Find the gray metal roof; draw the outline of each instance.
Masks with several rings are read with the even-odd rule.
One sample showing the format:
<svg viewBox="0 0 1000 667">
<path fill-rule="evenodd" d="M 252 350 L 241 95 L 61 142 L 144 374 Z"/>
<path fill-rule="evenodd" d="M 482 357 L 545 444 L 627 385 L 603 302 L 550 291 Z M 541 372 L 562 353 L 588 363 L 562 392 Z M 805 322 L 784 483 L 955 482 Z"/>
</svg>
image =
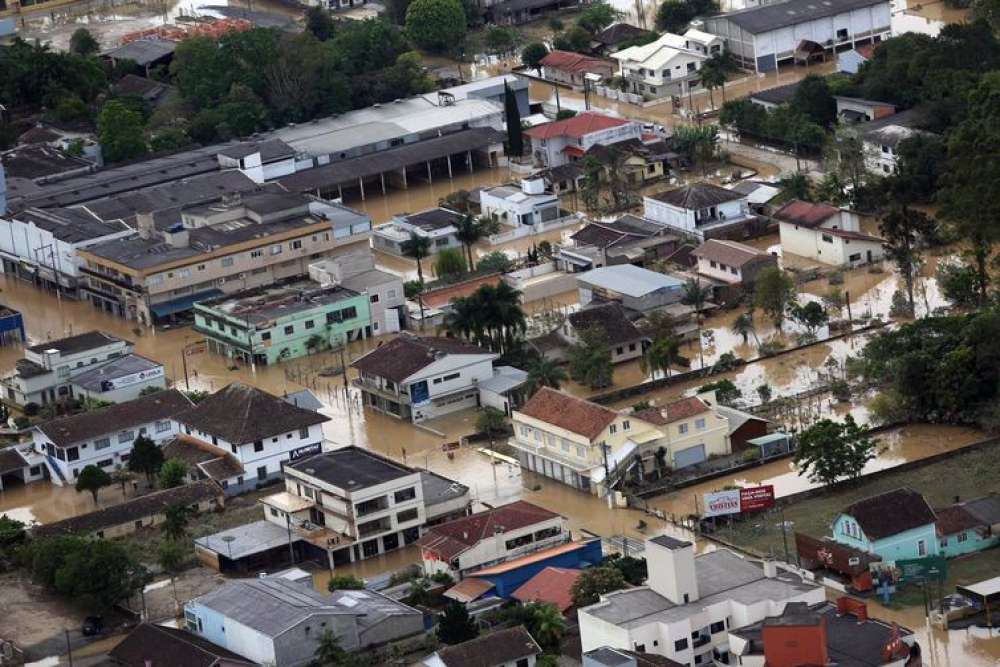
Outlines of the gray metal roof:
<svg viewBox="0 0 1000 667">
<path fill-rule="evenodd" d="M 285 528 L 264 519 L 254 522 L 195 539 L 194 543 L 198 546 L 235 560 L 282 546 L 288 546 L 288 534 Z M 293 543 L 302 540 L 293 532 Z"/>
<path fill-rule="evenodd" d="M 578 277 L 578 281 L 611 290 L 618 293 L 637 298 L 661 289 L 671 289 L 680 288 L 684 283 L 678 278 L 632 265 L 627 264 L 594 269 L 583 274 Z"/>
<path fill-rule="evenodd" d="M 506 392 L 521 386 L 528 380 L 528 373 L 520 369 L 510 366 L 498 366 L 494 368 L 494 375 L 490 378 L 481 381 L 477 384 L 482 389 L 499 394 Z"/>
<path fill-rule="evenodd" d="M 712 19 L 726 19 L 752 34 L 759 34 L 802 23 L 836 15 L 875 5 L 884 4 L 889 5 L 888 0 L 789 0 L 781 3 L 763 5 L 715 17 Z"/>
<path fill-rule="evenodd" d="M 421 471 L 421 483 L 425 505 L 432 505 L 452 500 L 468 493 L 469 487 L 450 479 L 429 471 Z"/>
<path fill-rule="evenodd" d="M 177 43 L 173 41 L 154 38 L 143 38 L 101 53 L 106 57 L 116 59 L 125 59 L 133 61 L 140 66 L 144 67 L 158 60 L 172 55 L 177 47 Z"/>
<path fill-rule="evenodd" d="M 50 233 L 56 238 L 67 243 L 77 243 L 99 239 L 109 236 L 129 232 L 130 228 L 121 221 L 101 221 L 81 210 L 64 208 L 41 209 L 31 208 L 11 216 L 18 221 L 31 224 Z"/>
<path fill-rule="evenodd" d="M 304 389 L 299 391 L 290 393 L 283 396 L 283 400 L 290 403 L 295 406 L 314 411 L 322 410 L 323 404 L 309 389 Z"/>
<path fill-rule="evenodd" d="M 132 354 L 119 358 L 85 372 L 73 378 L 73 384 L 91 391 L 102 391 L 102 382 L 134 374 L 149 371 L 163 366 L 158 363 L 136 354 Z"/>
</svg>

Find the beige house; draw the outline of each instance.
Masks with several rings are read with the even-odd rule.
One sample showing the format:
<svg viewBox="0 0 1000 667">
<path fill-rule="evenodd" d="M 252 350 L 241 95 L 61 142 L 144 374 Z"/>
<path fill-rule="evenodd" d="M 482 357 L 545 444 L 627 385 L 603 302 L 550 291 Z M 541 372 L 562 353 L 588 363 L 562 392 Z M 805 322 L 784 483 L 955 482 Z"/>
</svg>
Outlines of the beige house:
<svg viewBox="0 0 1000 667">
<path fill-rule="evenodd" d="M 666 450 L 665 463 L 670 469 L 677 469 L 700 463 L 712 456 L 719 456 L 731 453 L 731 444 L 729 438 L 729 420 L 713 409 L 716 402 L 714 391 L 696 396 L 685 398 L 662 407 L 653 407 L 634 413 L 633 418 L 654 425 L 660 436 L 653 438 L 636 438 L 637 450 L 642 457 L 647 471 L 656 465 L 656 452 L 662 447 Z"/>
<path fill-rule="evenodd" d="M 883 239 L 861 232 L 860 216 L 854 212 L 826 204 L 792 200 L 785 205 L 772 216 L 779 222 L 779 230 L 782 253 L 789 253 L 828 265 L 853 267 L 880 261 L 885 257 Z"/>
</svg>

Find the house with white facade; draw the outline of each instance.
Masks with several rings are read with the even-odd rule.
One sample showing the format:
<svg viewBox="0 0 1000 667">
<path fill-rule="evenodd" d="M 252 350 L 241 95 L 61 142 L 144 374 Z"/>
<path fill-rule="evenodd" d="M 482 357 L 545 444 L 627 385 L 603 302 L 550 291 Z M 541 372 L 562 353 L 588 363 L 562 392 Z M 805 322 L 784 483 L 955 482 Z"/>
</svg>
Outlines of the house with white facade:
<svg viewBox="0 0 1000 667">
<path fill-rule="evenodd" d="M 602 595 L 599 602 L 577 610 L 583 652 L 608 647 L 663 656 L 685 665 L 735 664 L 728 645 L 729 632 L 779 614 L 789 602 L 822 603 L 825 599 L 825 590 L 789 572 L 779 571 L 773 561 L 754 562 L 723 548 L 695 556 L 693 543 L 662 535 L 645 541 L 645 554 L 649 575 L 645 586 L 626 589 Z"/>
<path fill-rule="evenodd" d="M 144 391 L 160 390 L 168 387 L 164 366 L 157 362 L 137 354 L 130 354 L 102 364 L 98 364 L 74 377 L 71 384 L 71 395 L 83 401 L 102 401 L 116 403 L 132 400 L 142 395 Z"/>
<path fill-rule="evenodd" d="M 711 237 L 728 236 L 742 236 L 756 218 L 750 211 L 747 195 L 706 182 L 698 182 L 685 186 L 643 197 L 644 217 L 701 240 Z"/>
<path fill-rule="evenodd" d="M 861 232 L 860 217 L 855 212 L 825 204 L 793 200 L 782 207 L 772 216 L 778 221 L 782 253 L 789 253 L 825 264 L 836 266 L 856 266 L 880 261 L 884 256 L 884 239 Z"/>
<path fill-rule="evenodd" d="M 478 382 L 494 377 L 493 362 L 499 355 L 459 339 L 419 336 L 404 332 L 398 337 L 381 345 L 353 362 L 352 366 L 360 372 L 353 384 L 362 391 L 364 405 L 378 411 L 415 422 L 421 421 L 478 405 L 480 401 Z"/>
<path fill-rule="evenodd" d="M 248 490 L 281 476 L 283 463 L 319 452 L 324 439 L 322 425 L 330 419 L 319 413 L 299 407 L 259 389 L 238 382 L 230 384 L 204 399 L 196 405 L 175 416 L 180 432 L 187 436 L 229 451 L 246 471 L 246 476 L 239 479 L 235 485 L 238 490 Z"/>
<path fill-rule="evenodd" d="M 338 285 L 358 293 L 366 293 L 368 297 L 372 335 L 376 336 L 399 331 L 406 323 L 406 300 L 401 277 L 375 268 L 373 252 L 367 249 L 327 259 L 309 265 L 309 275 L 312 280 L 324 286 Z"/>
<path fill-rule="evenodd" d="M 614 53 L 610 56 L 619 62 L 622 77 L 628 82 L 628 91 L 642 96 L 647 100 L 684 95 L 698 86 L 699 70 L 712 49 L 712 54 L 721 52 L 722 40 L 716 36 L 689 30 L 690 35 L 663 34 L 656 40 L 646 45 L 630 47 Z"/>
<path fill-rule="evenodd" d="M 413 235 L 428 239 L 431 244 L 431 255 L 444 249 L 461 247 L 461 243 L 457 238 L 457 224 L 463 216 L 459 213 L 441 207 L 437 207 L 411 214 L 396 214 L 391 221 L 375 227 L 372 233 L 372 244 L 375 249 L 399 256 L 405 255 L 406 245 Z"/>
<path fill-rule="evenodd" d="M 776 257 L 765 251 L 734 241 L 718 239 L 710 239 L 690 253 L 697 260 L 696 269 L 699 274 L 707 278 L 727 284 L 751 286 L 755 281 L 756 275 L 764 268 L 777 266 Z"/>
<path fill-rule="evenodd" d="M 501 223 L 512 227 L 529 226 L 541 223 L 552 223 L 570 213 L 560 210 L 558 195 L 545 192 L 544 180 L 536 178 L 522 180 L 519 186 L 503 185 L 485 189 L 480 192 L 480 204 L 483 215 L 497 219 Z"/>
<path fill-rule="evenodd" d="M 577 88 L 583 88 L 586 84 L 585 76 L 594 75 L 606 80 L 611 78 L 614 74 L 614 63 L 605 59 L 593 57 L 570 51 L 564 51 L 556 49 L 548 53 L 540 62 L 545 79 Z"/>
<path fill-rule="evenodd" d="M 84 467 L 94 465 L 108 473 L 127 464 L 136 438 L 144 436 L 161 445 L 178 434 L 178 426 L 174 419 L 192 406 L 191 401 L 178 390 L 164 390 L 122 403 L 99 409 L 54 419 L 37 425 L 32 431 L 33 449 L 44 458 L 52 483 L 58 485 L 72 484 Z"/>
<path fill-rule="evenodd" d="M 899 113 L 878 117 L 874 120 L 858 125 L 857 130 L 862 140 L 862 149 L 867 170 L 882 176 L 893 174 L 897 172 L 900 146 L 905 140 L 921 136 L 933 136 L 933 134 L 918 127 L 924 122 L 925 116 L 920 109 L 910 109 Z"/>
<path fill-rule="evenodd" d="M 25 349 L 23 358 L 16 361 L 14 370 L 0 377 L 4 401 L 19 407 L 32 403 L 44 405 L 72 397 L 72 380 L 82 374 L 132 354 L 134 347 L 132 343 L 101 331 L 91 331 L 30 346 Z"/>
<path fill-rule="evenodd" d="M 468 487 L 439 476 L 407 466 L 359 447 L 350 446 L 296 459 L 284 465 L 284 490 L 261 499 L 266 520 L 285 528 L 309 544 L 308 548 L 323 565 L 331 569 L 348 563 L 373 557 L 416 542 L 425 524 L 466 516 L 471 504 Z"/>
<path fill-rule="evenodd" d="M 541 168 L 557 167 L 582 158 L 591 147 L 597 144 L 611 144 L 632 139 L 640 139 L 642 134 L 642 124 L 625 119 L 608 116 L 591 111 L 587 111 L 570 118 L 543 124 L 525 130 L 524 134 L 530 144 L 526 152 L 530 154 L 536 167 Z"/>
<path fill-rule="evenodd" d="M 445 571 L 458 580 L 478 570 L 569 541 L 571 537 L 566 518 L 556 513 L 525 501 L 516 501 L 492 509 L 431 527 L 419 540 L 424 571 L 428 574 Z"/>
<path fill-rule="evenodd" d="M 726 49 L 741 67 L 754 72 L 774 71 L 781 65 L 792 63 L 801 45 L 806 42 L 810 50 L 822 50 L 833 54 L 842 50 L 879 42 L 891 36 L 890 0 L 827 0 L 818 4 L 812 0 L 787 0 L 780 2 L 763 2 L 754 7 L 703 18 L 702 30 L 724 39 Z"/>
</svg>

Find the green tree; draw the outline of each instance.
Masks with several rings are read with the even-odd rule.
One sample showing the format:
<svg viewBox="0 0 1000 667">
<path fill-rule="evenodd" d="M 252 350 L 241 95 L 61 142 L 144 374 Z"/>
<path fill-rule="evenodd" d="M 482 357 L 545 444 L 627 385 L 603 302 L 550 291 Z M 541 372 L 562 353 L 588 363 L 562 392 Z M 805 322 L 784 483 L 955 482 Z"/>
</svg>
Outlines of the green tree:
<svg viewBox="0 0 1000 667">
<path fill-rule="evenodd" d="M 339 667 L 344 664 L 348 654 L 340 645 L 338 637 L 328 628 L 323 630 L 314 653 L 314 658 L 315 662 L 318 667 Z"/>
<path fill-rule="evenodd" d="M 580 608 L 599 602 L 601 595 L 626 588 L 627 584 L 621 571 L 612 567 L 599 566 L 585 569 L 574 583 L 571 589 L 571 594 L 574 606 Z"/>
<path fill-rule="evenodd" d="M 474 269 L 475 265 L 472 246 L 482 239 L 484 235 L 483 226 L 476 217 L 467 212 L 455 225 L 456 228 L 455 237 L 463 246 L 467 255 L 469 269 Z"/>
<path fill-rule="evenodd" d="M 748 344 L 748 338 L 752 335 L 759 346 L 759 340 L 757 337 L 756 330 L 752 313 L 748 311 L 741 314 L 735 319 L 731 328 L 732 333 L 741 337 L 744 344 Z"/>
<path fill-rule="evenodd" d="M 468 269 L 465 258 L 461 251 L 457 248 L 445 248 L 438 252 L 435 258 L 434 266 L 436 275 L 440 278 L 452 278 L 464 274 Z"/>
<path fill-rule="evenodd" d="M 612 357 L 606 333 L 601 329 L 594 327 L 583 330 L 578 333 L 579 342 L 571 346 L 568 351 L 569 369 L 569 375 L 575 381 L 595 389 L 603 388 L 611 385 L 613 372 Z"/>
<path fill-rule="evenodd" d="M 776 328 L 780 329 L 785 317 L 786 310 L 796 299 L 796 293 L 794 280 L 778 267 L 769 267 L 758 273 L 755 284 L 754 303 L 755 307 L 759 308 L 773 321 Z"/>
<path fill-rule="evenodd" d="M 548 49 L 544 43 L 540 42 L 532 42 L 524 47 L 521 54 L 521 59 L 525 66 L 536 69 L 538 76 L 542 76 L 542 69 L 541 62 L 548 53 Z"/>
<path fill-rule="evenodd" d="M 478 627 L 470 617 L 465 605 L 452 600 L 445 608 L 440 620 L 437 631 L 438 638 L 442 643 L 452 645 L 462 643 L 478 636 Z"/>
<path fill-rule="evenodd" d="M 565 620 L 558 607 L 552 604 L 533 602 L 522 606 L 523 611 L 521 615 L 524 620 L 524 624 L 529 633 L 539 644 L 545 653 L 558 654 L 560 650 L 560 644 L 566 628 Z"/>
<path fill-rule="evenodd" d="M 975 268 L 963 261 L 948 261 L 940 263 L 935 277 L 943 297 L 952 304 L 961 308 L 973 308 L 978 304 L 980 296 L 978 289 L 978 274 Z"/>
<path fill-rule="evenodd" d="M 347 574 L 335 575 L 329 579 L 327 587 L 328 591 L 332 592 L 338 590 L 360 590 L 365 588 L 365 584 L 363 580 L 353 575 Z"/>
<path fill-rule="evenodd" d="M 306 30 L 316 37 L 319 41 L 325 41 L 334 35 L 336 28 L 336 24 L 329 12 L 324 6 L 313 6 L 306 10 L 305 16 L 306 22 Z"/>
<path fill-rule="evenodd" d="M 936 226 L 933 220 L 921 211 L 911 210 L 905 204 L 901 206 L 893 206 L 880 221 L 880 232 L 885 241 L 884 247 L 887 257 L 894 262 L 904 282 L 906 289 L 909 313 L 912 317 L 915 311 L 915 282 L 922 263 L 921 242 L 935 234 Z"/>
<path fill-rule="evenodd" d="M 604 559 L 601 565 L 613 567 L 621 571 L 623 576 L 628 584 L 636 586 L 642 585 L 646 580 L 648 576 L 648 570 L 645 558 L 637 558 L 629 556 L 621 556 L 618 554 L 613 554 Z"/>
<path fill-rule="evenodd" d="M 773 391 L 770 385 L 766 383 L 759 384 L 755 390 L 759 397 L 762 404 L 770 403 L 773 395 Z"/>
<path fill-rule="evenodd" d="M 828 322 L 829 317 L 825 309 L 821 303 L 814 301 L 810 301 L 804 304 L 793 304 L 790 311 L 792 318 L 798 323 L 806 328 L 808 333 L 814 336 L 817 330 Z"/>
<path fill-rule="evenodd" d="M 621 13 L 615 9 L 609 4 L 603 1 L 599 1 L 588 5 L 581 13 L 577 19 L 577 25 L 593 35 L 599 32 L 619 19 Z"/>
<path fill-rule="evenodd" d="M 57 594 L 85 608 L 100 612 L 108 609 L 138 592 L 148 582 L 148 574 L 132 553 L 122 544 L 112 541 L 71 536 L 55 536 L 33 539 L 26 555 L 34 581 Z"/>
<path fill-rule="evenodd" d="M 97 40 L 90 31 L 82 27 L 75 30 L 70 37 L 69 49 L 71 53 L 84 57 L 93 55 L 100 51 L 100 45 Z"/>
<path fill-rule="evenodd" d="M 841 479 L 847 478 L 852 480 L 860 478 L 867 462 L 875 458 L 877 454 L 876 444 L 869 434 L 867 429 L 857 424 L 851 415 L 847 415 L 842 423 L 824 419 L 811 426 L 800 434 L 794 462 L 800 475 L 808 475 L 812 482 L 824 485 L 830 485 Z"/>
<path fill-rule="evenodd" d="M 565 370 L 555 362 L 540 355 L 531 360 L 526 370 L 528 375 L 526 391 L 529 396 L 533 394 L 542 387 L 549 387 L 557 390 L 567 378 Z"/>
<path fill-rule="evenodd" d="M 157 551 L 157 562 L 161 568 L 170 578 L 175 607 L 175 614 L 180 615 L 181 606 L 176 587 L 176 575 L 182 571 L 188 559 L 189 552 L 185 546 L 176 541 L 170 540 L 161 543 Z"/>
<path fill-rule="evenodd" d="M 793 200 L 812 201 L 813 197 L 811 184 L 807 176 L 800 172 L 782 177 L 778 182 L 779 195 L 780 201 L 789 201 Z"/>
<path fill-rule="evenodd" d="M 97 120 L 98 135 L 104 157 L 107 162 L 116 162 L 133 159 L 140 157 L 145 154 L 147 149 L 144 134 L 144 122 L 141 114 L 131 110 L 118 100 L 110 100 L 104 104 Z"/>
<path fill-rule="evenodd" d="M 517 46 L 521 39 L 520 34 L 512 28 L 495 25 L 491 25 L 487 27 L 483 40 L 484 45 L 488 53 L 500 56 L 504 56 L 515 52 Z"/>
<path fill-rule="evenodd" d="M 553 48 L 556 50 L 570 51 L 579 53 L 588 51 L 592 36 L 588 31 L 578 25 L 574 25 L 563 33 L 556 36 L 553 41 Z"/>
<path fill-rule="evenodd" d="M 681 0 L 665 0 L 658 8 L 656 16 L 656 25 L 660 30 L 676 34 L 682 33 L 694 16 L 688 3 Z"/>
<path fill-rule="evenodd" d="M 680 342 L 678 338 L 669 333 L 655 337 L 650 344 L 644 351 L 640 361 L 640 368 L 644 375 L 660 372 L 670 378 L 673 365 L 680 361 Z"/>
<path fill-rule="evenodd" d="M 493 251 L 480 258 L 477 267 L 479 271 L 486 273 L 506 273 L 510 271 L 512 267 L 512 261 L 506 254 L 501 251 Z"/>
<path fill-rule="evenodd" d="M 182 504 L 176 503 L 167 507 L 164 514 L 164 521 L 160 525 L 160 530 L 166 538 L 172 541 L 178 542 L 184 539 L 187 534 L 187 528 L 194 511 L 189 507 Z"/>
<path fill-rule="evenodd" d="M 182 461 L 178 459 L 169 459 L 164 462 L 160 468 L 158 475 L 159 484 L 162 489 L 168 489 L 180 486 L 184 483 L 187 472 L 187 465 Z"/>
<path fill-rule="evenodd" d="M 524 150 L 520 111 L 515 94 L 505 81 L 504 86 L 504 99 L 505 121 L 507 129 L 507 134 L 508 154 L 517 157 L 523 155 Z"/>
<path fill-rule="evenodd" d="M 80 472 L 75 485 L 77 492 L 87 491 L 92 495 L 95 506 L 97 505 L 98 493 L 101 489 L 111 485 L 113 481 L 110 475 L 102 469 L 94 465 L 86 465 Z"/>
<path fill-rule="evenodd" d="M 691 278 L 686 281 L 683 288 L 681 302 L 686 305 L 691 306 L 694 310 L 699 344 L 700 364 L 703 369 L 704 365 L 704 351 L 702 334 L 703 316 L 703 312 L 706 304 L 711 295 L 712 291 L 711 287 L 707 285 L 702 285 L 699 278 Z"/>
<path fill-rule="evenodd" d="M 452 49 L 461 44 L 467 30 L 467 22 L 464 8 L 459 0 L 411 0 L 406 12 L 406 33 L 416 46 L 432 52 L 442 52 Z"/>
<path fill-rule="evenodd" d="M 698 389 L 698 393 L 705 393 L 710 391 L 714 391 L 718 402 L 725 405 L 730 405 L 742 397 L 742 392 L 730 379 L 722 379 L 717 381 L 703 385 Z"/>
<path fill-rule="evenodd" d="M 790 105 L 814 123 L 822 127 L 828 128 L 836 121 L 836 102 L 828 86 L 826 78 L 812 74 L 803 78 L 798 85 Z"/>
</svg>

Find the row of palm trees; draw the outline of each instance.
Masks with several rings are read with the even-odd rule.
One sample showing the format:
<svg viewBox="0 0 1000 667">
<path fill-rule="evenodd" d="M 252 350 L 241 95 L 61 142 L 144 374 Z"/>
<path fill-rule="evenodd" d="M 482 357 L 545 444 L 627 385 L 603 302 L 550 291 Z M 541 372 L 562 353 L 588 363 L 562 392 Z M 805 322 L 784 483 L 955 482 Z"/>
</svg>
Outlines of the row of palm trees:
<svg viewBox="0 0 1000 667">
<path fill-rule="evenodd" d="M 444 319 L 443 328 L 448 335 L 458 338 L 462 338 L 502 355 L 513 353 L 520 348 L 526 328 L 526 319 L 520 304 L 520 292 L 501 280 L 497 285 L 484 285 L 471 295 L 454 299 L 449 310 Z"/>
</svg>

